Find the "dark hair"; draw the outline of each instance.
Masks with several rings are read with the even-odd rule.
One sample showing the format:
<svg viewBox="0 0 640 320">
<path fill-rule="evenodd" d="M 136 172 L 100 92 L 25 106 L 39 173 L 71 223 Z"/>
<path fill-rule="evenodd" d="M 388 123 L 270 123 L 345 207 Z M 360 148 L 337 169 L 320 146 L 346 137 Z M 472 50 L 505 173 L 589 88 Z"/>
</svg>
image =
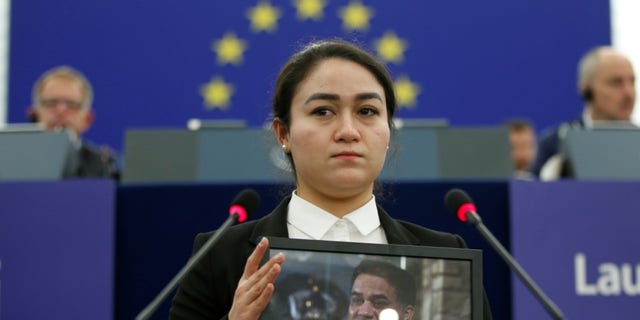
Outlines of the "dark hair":
<svg viewBox="0 0 640 320">
<path fill-rule="evenodd" d="M 288 130 L 291 119 L 291 105 L 293 97 L 299 85 L 315 67 L 325 60 L 333 58 L 344 59 L 356 63 L 369 71 L 384 89 L 389 128 L 393 129 L 393 118 L 396 108 L 396 102 L 393 84 L 390 74 L 383 64 L 372 55 L 361 48 L 343 40 L 335 39 L 333 40 L 323 40 L 310 43 L 301 50 L 293 55 L 285 64 L 280 71 L 276 83 L 272 100 L 272 116 L 279 121 Z M 288 158 L 293 170 L 295 170 L 291 155 L 287 154 Z"/>
<path fill-rule="evenodd" d="M 416 295 L 417 291 L 415 281 L 411 273 L 387 262 L 375 260 L 363 260 L 355 269 L 352 275 L 351 282 L 351 287 L 358 276 L 364 274 L 376 276 L 385 279 L 395 290 L 395 291 L 399 305 L 403 308 L 410 305 L 415 305 L 416 301 Z"/>
<path fill-rule="evenodd" d="M 529 120 L 523 119 L 510 119 L 505 122 L 505 126 L 509 129 L 510 132 L 519 132 L 529 130 L 534 130 L 534 126 L 533 125 Z"/>
</svg>

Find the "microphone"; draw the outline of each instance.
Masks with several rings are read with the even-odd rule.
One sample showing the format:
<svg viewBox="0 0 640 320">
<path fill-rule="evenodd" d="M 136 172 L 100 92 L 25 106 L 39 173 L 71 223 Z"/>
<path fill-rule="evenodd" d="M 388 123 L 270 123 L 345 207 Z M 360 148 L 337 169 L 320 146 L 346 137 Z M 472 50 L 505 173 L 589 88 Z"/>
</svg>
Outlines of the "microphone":
<svg viewBox="0 0 640 320">
<path fill-rule="evenodd" d="M 525 285 L 534 295 L 553 319 L 560 320 L 566 319 L 558 307 L 550 299 L 510 254 L 486 227 L 477 213 L 476 208 L 471 199 L 462 189 L 452 189 L 445 196 L 444 202 L 449 211 L 457 217 L 460 221 L 473 225 L 497 252 L 507 264 L 518 276 Z"/>
<path fill-rule="evenodd" d="M 148 319 L 155 311 L 164 300 L 175 288 L 184 277 L 202 258 L 207 251 L 217 242 L 220 237 L 231 225 L 237 221 L 240 223 L 246 221 L 247 217 L 257 210 L 260 202 L 260 196 L 254 189 L 244 189 L 237 195 L 231 204 L 229 210 L 229 216 L 222 225 L 188 261 L 185 265 L 173 278 L 147 307 L 138 314 L 135 319 L 138 320 Z"/>
</svg>

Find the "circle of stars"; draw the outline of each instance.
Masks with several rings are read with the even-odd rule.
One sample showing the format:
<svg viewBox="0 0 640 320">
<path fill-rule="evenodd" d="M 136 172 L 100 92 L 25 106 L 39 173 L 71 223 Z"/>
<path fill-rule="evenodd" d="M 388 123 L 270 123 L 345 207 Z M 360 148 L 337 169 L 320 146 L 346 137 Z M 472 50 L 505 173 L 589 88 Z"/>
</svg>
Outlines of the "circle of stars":
<svg viewBox="0 0 640 320">
<path fill-rule="evenodd" d="M 267 0 L 260 0 L 246 10 L 246 17 L 249 21 L 249 29 L 254 33 L 264 33 L 274 34 L 278 29 L 278 22 L 287 11 L 281 8 L 274 6 Z M 216 56 L 217 64 L 222 65 L 242 66 L 244 54 L 249 47 L 247 40 L 239 38 L 234 32 L 226 32 L 222 37 L 214 41 L 211 47 Z M 360 0 L 349 0 L 348 4 L 339 8 L 336 14 L 342 20 L 342 27 L 345 32 L 365 32 L 369 29 L 371 21 L 375 15 L 375 10 L 371 7 L 366 5 Z M 214 75 L 209 82 L 201 86 L 200 93 L 204 100 L 205 107 L 209 109 L 218 109 L 225 110 L 232 105 L 232 97 L 235 92 L 234 85 L 225 81 L 221 75 Z M 380 37 L 374 40 L 374 47 L 379 58 L 384 62 L 398 65 L 404 63 L 404 54 L 409 47 L 409 41 L 398 36 L 393 30 L 388 30 Z M 412 108 L 417 107 L 417 98 L 421 92 L 420 86 L 412 81 L 407 75 L 402 75 L 394 81 L 395 90 L 399 107 Z M 324 16 L 327 0 L 293 0 L 292 3 L 296 13 L 296 18 L 301 21 L 308 20 L 321 21 Z"/>
</svg>

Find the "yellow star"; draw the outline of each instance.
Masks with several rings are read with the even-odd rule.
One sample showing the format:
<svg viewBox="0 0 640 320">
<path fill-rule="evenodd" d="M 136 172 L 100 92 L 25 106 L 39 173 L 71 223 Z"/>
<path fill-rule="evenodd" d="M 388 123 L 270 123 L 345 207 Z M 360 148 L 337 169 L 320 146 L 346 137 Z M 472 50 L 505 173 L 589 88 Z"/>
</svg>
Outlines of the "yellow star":
<svg viewBox="0 0 640 320">
<path fill-rule="evenodd" d="M 217 77 L 212 78 L 210 82 L 201 86 L 200 92 L 204 99 L 205 106 L 209 109 L 219 108 L 223 110 L 228 108 L 230 104 L 230 99 L 234 92 L 233 85 L 226 83 L 221 77 L 217 76 Z"/>
<path fill-rule="evenodd" d="M 417 98 L 421 91 L 420 86 L 417 84 L 412 82 L 408 77 L 404 76 L 400 76 L 394 83 L 395 90 L 397 101 L 398 107 L 404 107 L 413 108 L 416 106 Z"/>
<path fill-rule="evenodd" d="M 349 31 L 354 30 L 365 31 L 369 26 L 369 21 L 374 14 L 373 9 L 365 6 L 359 0 L 355 0 L 350 2 L 348 6 L 340 8 L 339 15 L 343 21 L 343 28 Z"/>
<path fill-rule="evenodd" d="M 212 48 L 217 55 L 217 60 L 219 64 L 226 64 L 230 63 L 235 65 L 239 65 L 242 61 L 244 52 L 247 46 L 246 41 L 236 37 L 235 33 L 225 33 L 222 39 L 214 42 Z"/>
<path fill-rule="evenodd" d="M 297 15 L 298 19 L 303 20 L 309 19 L 318 20 L 322 19 L 324 7 L 326 6 L 326 0 L 294 0 L 294 5 L 297 10 Z"/>
<path fill-rule="evenodd" d="M 279 8 L 274 7 L 267 1 L 259 1 L 257 5 L 249 9 L 247 13 L 247 16 L 251 22 L 251 27 L 254 32 L 258 32 L 262 31 L 273 32 L 277 29 L 277 22 L 281 15 Z"/>
<path fill-rule="evenodd" d="M 397 64 L 401 63 L 404 57 L 404 52 L 407 47 L 407 42 L 400 38 L 398 38 L 394 32 L 388 31 L 384 33 L 383 37 L 375 41 L 375 47 L 379 56 L 385 61 L 392 62 Z"/>
</svg>

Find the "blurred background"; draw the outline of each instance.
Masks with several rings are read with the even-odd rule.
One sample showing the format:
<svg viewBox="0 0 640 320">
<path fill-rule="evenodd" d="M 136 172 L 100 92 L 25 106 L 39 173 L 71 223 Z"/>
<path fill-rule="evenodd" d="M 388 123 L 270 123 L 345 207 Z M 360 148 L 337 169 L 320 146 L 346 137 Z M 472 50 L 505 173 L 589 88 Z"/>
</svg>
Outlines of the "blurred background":
<svg viewBox="0 0 640 320">
<path fill-rule="evenodd" d="M 396 83 L 401 106 L 399 118 L 445 118 L 453 126 L 498 125 L 515 117 L 529 119 L 538 130 L 579 116 L 583 106 L 576 89 L 576 66 L 581 55 L 593 46 L 612 44 L 631 56 L 640 46 L 629 35 L 638 5 L 635 1 L 616 0 L 458 1 L 453 2 L 412 0 L 392 1 L 321 0 L 251 1 L 164 0 L 148 1 L 103 0 L 91 1 L 2 0 L 0 6 L 0 110 L 0 124 L 28 122 L 26 111 L 30 104 L 32 86 L 40 74 L 56 65 L 69 65 L 83 71 L 94 86 L 96 121 L 85 137 L 99 144 L 107 144 L 122 153 L 125 131 L 130 128 L 184 127 L 189 119 L 243 119 L 251 127 L 261 126 L 268 119 L 271 94 L 278 68 L 298 48 L 313 39 L 338 37 L 359 42 L 386 62 Z M 635 122 L 640 118 L 636 107 Z"/>
</svg>

